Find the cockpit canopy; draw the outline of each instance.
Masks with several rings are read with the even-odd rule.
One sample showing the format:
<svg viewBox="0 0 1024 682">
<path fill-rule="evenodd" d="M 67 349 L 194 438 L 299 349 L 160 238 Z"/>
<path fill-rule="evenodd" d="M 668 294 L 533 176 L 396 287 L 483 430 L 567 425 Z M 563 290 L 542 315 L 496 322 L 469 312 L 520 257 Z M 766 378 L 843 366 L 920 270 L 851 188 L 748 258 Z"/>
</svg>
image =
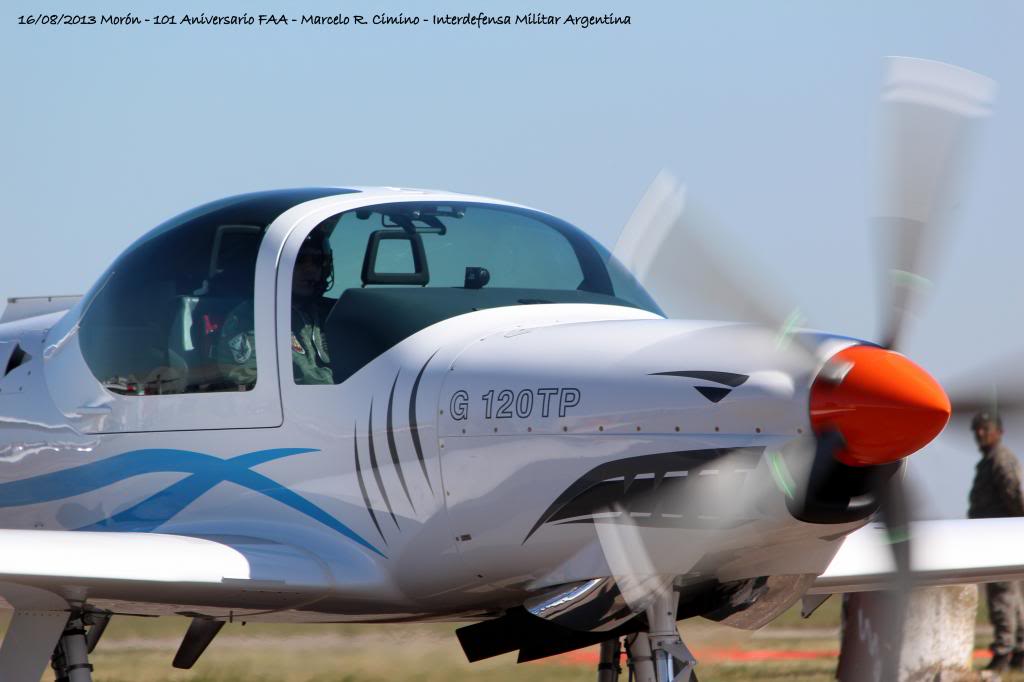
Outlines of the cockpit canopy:
<svg viewBox="0 0 1024 682">
<path fill-rule="evenodd" d="M 660 312 L 643 288 L 603 247 L 579 229 L 541 212 L 469 199 L 465 202 L 397 201 L 357 208 L 332 215 L 314 228 L 306 239 L 324 261 L 324 282 L 315 289 L 322 330 L 333 383 L 339 383 L 399 341 L 439 321 L 480 309 L 542 303 L 604 303 Z M 85 298 L 80 329 L 82 352 L 91 370 L 107 390 L 126 396 L 248 390 L 257 380 L 252 347 L 229 348 L 223 335 L 225 322 L 253 319 L 257 255 L 268 227 L 281 214 L 300 203 L 353 190 L 318 188 L 257 193 L 233 197 L 201 206 L 163 224 L 136 242 L 111 266 Z M 235 366 L 242 355 L 252 371 L 240 378 Z M 302 283 L 295 285 L 295 295 L 310 295 Z M 289 324 L 282 314 L 277 324 Z"/>
</svg>

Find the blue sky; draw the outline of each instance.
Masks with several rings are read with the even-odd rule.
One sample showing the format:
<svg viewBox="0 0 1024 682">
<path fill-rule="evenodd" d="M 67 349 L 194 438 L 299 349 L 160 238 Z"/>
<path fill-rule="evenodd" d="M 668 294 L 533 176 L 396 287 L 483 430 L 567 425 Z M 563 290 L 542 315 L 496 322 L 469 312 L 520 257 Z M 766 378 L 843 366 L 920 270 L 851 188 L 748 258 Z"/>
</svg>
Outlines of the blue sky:
<svg viewBox="0 0 1024 682">
<path fill-rule="evenodd" d="M 905 352 L 941 378 L 955 376 L 1020 347 L 1017 273 L 1023 245 L 1020 193 L 1024 111 L 1023 5 L 1009 1 L 784 1 L 543 3 L 548 14 L 631 14 L 630 27 L 502 27 L 487 29 L 427 27 L 53 27 L 17 25 L 18 15 L 41 12 L 173 14 L 254 11 L 250 3 L 50 2 L 7 2 L 0 18 L 0 49 L 5 95 L 0 111 L 3 169 L 0 196 L 7 215 L 0 230 L 0 296 L 82 293 L 125 245 L 161 220 L 203 201 L 250 190 L 317 184 L 383 184 L 442 188 L 506 198 L 553 212 L 579 225 L 610 246 L 654 174 L 668 167 L 688 184 L 690 195 L 716 219 L 719 244 L 740 264 L 754 266 L 799 301 L 816 327 L 872 339 L 877 332 L 877 267 L 866 219 L 873 170 L 869 156 L 884 55 L 896 54 L 943 60 L 989 75 L 1001 85 L 996 108 L 979 139 L 957 229 L 947 240 L 931 302 L 908 336 Z M 943 513 L 961 513 L 975 457 L 970 440 L 949 437 L 916 458 Z M 539 10 L 535 2 L 319 2 L 312 0 L 263 10 L 329 14 L 520 13 Z"/>
</svg>

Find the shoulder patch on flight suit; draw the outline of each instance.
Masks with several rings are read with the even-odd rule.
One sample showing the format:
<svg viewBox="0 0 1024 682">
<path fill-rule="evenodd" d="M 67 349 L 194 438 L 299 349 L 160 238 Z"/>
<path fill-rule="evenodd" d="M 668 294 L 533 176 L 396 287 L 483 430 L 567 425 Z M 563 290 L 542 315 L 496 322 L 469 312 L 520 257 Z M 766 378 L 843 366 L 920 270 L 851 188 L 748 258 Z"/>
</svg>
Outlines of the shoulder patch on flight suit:
<svg viewBox="0 0 1024 682">
<path fill-rule="evenodd" d="M 247 333 L 243 332 L 232 337 L 228 342 L 228 346 L 232 355 L 233 360 L 238 364 L 242 364 L 248 361 L 252 356 L 252 346 L 247 337 Z"/>
<path fill-rule="evenodd" d="M 294 333 L 292 333 L 291 338 L 291 342 L 292 350 L 297 353 L 304 355 L 307 354 L 305 350 Z"/>
</svg>

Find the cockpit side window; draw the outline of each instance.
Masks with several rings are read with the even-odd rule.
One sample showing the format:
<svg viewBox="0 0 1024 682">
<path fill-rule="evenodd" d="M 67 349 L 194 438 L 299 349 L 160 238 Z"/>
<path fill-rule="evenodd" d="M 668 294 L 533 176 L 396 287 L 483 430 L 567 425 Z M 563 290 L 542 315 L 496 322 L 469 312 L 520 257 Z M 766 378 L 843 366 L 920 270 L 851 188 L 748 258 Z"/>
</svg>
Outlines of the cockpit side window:
<svg viewBox="0 0 1024 682">
<path fill-rule="evenodd" d="M 299 384 L 340 383 L 399 341 L 439 321 L 481 309 L 542 303 L 594 303 L 634 307 L 660 312 L 641 286 L 605 249 L 579 229 L 543 213 L 493 204 L 421 202 L 378 205 L 352 210 L 322 221 L 304 242 L 293 274 L 292 353 L 295 381 Z M 325 286 L 328 260 L 331 284 Z"/>
<path fill-rule="evenodd" d="M 297 203 L 346 191 L 318 188 L 314 189 L 264 192 L 234 197 L 202 206 L 164 223 L 134 244 L 111 266 L 84 301 L 79 333 L 82 353 L 93 374 L 107 390 L 117 394 L 134 396 L 250 390 L 257 382 L 256 343 L 253 322 L 256 260 L 266 228 L 279 215 Z"/>
</svg>

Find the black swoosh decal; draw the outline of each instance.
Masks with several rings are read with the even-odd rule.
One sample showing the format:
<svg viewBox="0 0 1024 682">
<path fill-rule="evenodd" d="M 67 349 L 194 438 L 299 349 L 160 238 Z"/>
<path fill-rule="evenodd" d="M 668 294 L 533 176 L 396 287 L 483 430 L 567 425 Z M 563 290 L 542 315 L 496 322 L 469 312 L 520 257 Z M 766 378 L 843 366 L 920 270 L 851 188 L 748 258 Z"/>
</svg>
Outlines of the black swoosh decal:
<svg viewBox="0 0 1024 682">
<path fill-rule="evenodd" d="M 730 393 L 731 389 L 716 387 L 696 386 L 695 389 L 711 402 L 716 403 L 720 401 Z"/>
<path fill-rule="evenodd" d="M 368 434 L 369 450 L 371 465 L 378 487 L 384 500 L 386 506 L 397 528 L 400 528 L 393 510 L 386 490 L 383 484 L 382 479 L 376 457 L 373 436 L 373 428 L 372 417 L 373 403 L 371 399 L 369 415 Z"/>
<path fill-rule="evenodd" d="M 393 427 L 393 410 L 394 394 L 399 376 L 397 373 L 390 392 L 387 414 L 387 424 L 386 429 L 389 451 L 400 482 L 413 510 L 415 510 L 415 506 L 413 502 L 407 485 L 404 476 L 395 442 Z"/>
<path fill-rule="evenodd" d="M 422 450 L 416 413 L 416 405 L 420 381 L 426 369 L 430 362 L 439 350 L 431 355 L 418 373 L 413 385 L 412 390 L 409 407 L 409 421 L 411 433 L 415 450 L 431 492 L 433 492 L 432 485 L 430 481 Z"/>
<path fill-rule="evenodd" d="M 381 529 L 370 502 L 362 473 L 359 457 L 357 427 L 357 422 L 354 426 L 354 445 L 355 467 L 360 490 L 368 512 L 373 523 L 383 542 L 387 544 L 386 539 Z"/>
<path fill-rule="evenodd" d="M 719 383 L 734 388 L 743 384 L 750 377 L 746 375 L 726 372 L 697 370 L 699 371 L 672 371 L 651 373 L 650 376 L 672 376 L 697 379 Z"/>
<path fill-rule="evenodd" d="M 598 466 L 583 475 L 560 495 L 538 519 L 524 539 L 523 544 L 543 525 L 550 522 L 594 523 L 593 514 L 606 511 L 620 505 L 628 512 L 633 511 L 642 513 L 647 520 L 637 519 L 639 525 L 661 525 L 661 519 L 655 517 L 655 512 L 673 514 L 682 510 L 671 505 L 683 503 L 683 488 L 690 483 L 690 478 L 700 479 L 699 471 L 707 467 L 714 467 L 716 461 L 727 455 L 740 453 L 750 459 L 750 469 L 754 468 L 765 447 L 743 447 L 724 449 L 718 448 L 653 454 L 614 460 Z M 665 525 L 688 526 L 701 523 L 702 519 L 681 519 Z M 660 486 L 671 486 L 671 490 L 663 496 L 652 494 Z M 665 476 L 670 473 L 681 473 L 685 471 L 690 475 L 684 477 Z M 659 502 L 668 505 L 662 510 L 656 506 Z M 710 520 L 719 526 L 720 520 Z"/>
</svg>

